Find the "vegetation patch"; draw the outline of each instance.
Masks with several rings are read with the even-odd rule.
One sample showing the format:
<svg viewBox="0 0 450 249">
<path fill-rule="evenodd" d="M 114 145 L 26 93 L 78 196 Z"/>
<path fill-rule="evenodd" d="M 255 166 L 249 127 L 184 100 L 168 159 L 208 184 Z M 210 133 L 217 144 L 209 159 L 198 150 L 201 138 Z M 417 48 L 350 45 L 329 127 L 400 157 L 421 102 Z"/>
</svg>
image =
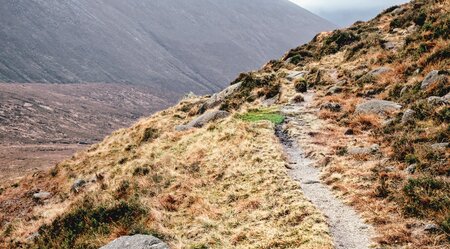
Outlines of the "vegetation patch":
<svg viewBox="0 0 450 249">
<path fill-rule="evenodd" d="M 238 118 L 248 122 L 256 122 L 265 120 L 268 121 L 272 122 L 274 124 L 280 124 L 284 122 L 285 117 L 277 111 L 272 109 L 253 109 L 248 112 L 244 114 L 240 115 L 238 115 Z"/>
</svg>

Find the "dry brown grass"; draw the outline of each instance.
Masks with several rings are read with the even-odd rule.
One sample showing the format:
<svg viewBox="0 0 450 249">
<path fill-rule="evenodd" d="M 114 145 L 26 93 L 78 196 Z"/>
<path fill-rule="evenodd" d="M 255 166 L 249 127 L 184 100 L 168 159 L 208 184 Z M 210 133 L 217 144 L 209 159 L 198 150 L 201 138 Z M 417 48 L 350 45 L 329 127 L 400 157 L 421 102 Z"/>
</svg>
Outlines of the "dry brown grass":
<svg viewBox="0 0 450 249">
<path fill-rule="evenodd" d="M 136 221 L 143 229 L 159 235 L 174 248 L 187 248 L 204 245 L 210 248 L 331 248 L 331 241 L 324 218 L 303 196 L 299 187 L 287 174 L 285 167 L 285 158 L 274 134 L 272 123 L 248 123 L 231 118 L 208 127 L 182 132 L 174 132 L 174 125 L 184 121 L 177 118 L 180 113 L 177 106 L 140 122 L 128 129 L 119 130 L 87 151 L 78 154 L 58 166 L 58 174 L 52 178 L 48 175 L 44 175 L 48 184 L 39 187 L 44 190 L 55 191 L 55 197 L 42 205 L 34 205 L 29 215 L 36 218 L 30 220 L 18 214 L 18 209 L 7 215 L 14 226 L 13 232 L 3 239 L 3 245 L 13 245 L 13 240 L 21 241 L 43 224 L 48 224 L 58 216 L 76 211 L 81 200 L 88 197 L 94 199 L 97 206 L 122 200 L 128 202 L 137 199 L 148 215 Z M 121 235 L 129 234 L 131 228 L 119 224 L 113 227 L 110 234 L 92 236 L 84 234 L 75 242 L 99 246 Z M 99 173 L 103 180 L 88 184 L 78 195 L 70 192 L 70 186 L 75 178 L 94 179 Z M 9 200 L 16 191 L 8 188 L 1 197 L 0 202 Z M 158 136 L 143 140 L 143 134 L 150 128 L 157 132 Z M 30 186 L 23 182 L 20 191 L 32 188 L 37 179 L 29 179 Z M 138 167 L 149 169 L 148 174 L 139 173 Z M 47 188 L 55 183 L 57 188 Z M 25 201 L 25 197 L 17 201 Z"/>
</svg>

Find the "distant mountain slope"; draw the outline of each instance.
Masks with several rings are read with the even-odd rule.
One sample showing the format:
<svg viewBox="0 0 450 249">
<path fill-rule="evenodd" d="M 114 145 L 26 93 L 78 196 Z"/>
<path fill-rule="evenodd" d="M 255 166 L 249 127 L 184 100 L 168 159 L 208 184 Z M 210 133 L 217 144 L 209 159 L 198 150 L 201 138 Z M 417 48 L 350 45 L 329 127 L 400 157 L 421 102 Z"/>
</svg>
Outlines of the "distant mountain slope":
<svg viewBox="0 0 450 249">
<path fill-rule="evenodd" d="M 162 86 L 180 93 L 192 90 L 203 93 L 213 91 L 225 86 L 236 73 L 258 67 L 266 60 L 277 57 L 289 48 L 308 41 L 318 32 L 331 29 L 333 25 L 324 20 L 286 0 L 170 0 L 131 0 L 127 1 L 115 0 L 70 0 L 66 1 L 46 0 L 5 0 L 0 6 L 0 82 L 42 82 L 61 83 L 94 82 L 135 83 Z"/>
</svg>

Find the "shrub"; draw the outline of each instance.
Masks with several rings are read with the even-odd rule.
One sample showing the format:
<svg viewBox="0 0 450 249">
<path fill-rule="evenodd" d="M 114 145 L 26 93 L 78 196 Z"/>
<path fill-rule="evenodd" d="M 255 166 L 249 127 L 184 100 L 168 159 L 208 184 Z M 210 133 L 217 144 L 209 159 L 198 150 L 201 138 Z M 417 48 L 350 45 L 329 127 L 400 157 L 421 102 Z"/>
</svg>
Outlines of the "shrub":
<svg viewBox="0 0 450 249">
<path fill-rule="evenodd" d="M 135 168 L 135 169 L 133 173 L 133 176 L 144 176 L 149 174 L 150 173 L 150 169 L 147 167 L 139 167 Z"/>
<path fill-rule="evenodd" d="M 70 212 L 57 218 L 49 225 L 42 226 L 39 230 L 40 235 L 35 242 L 36 248 L 97 248 L 102 246 L 94 243 L 98 241 L 98 237 L 109 237 L 113 227 L 119 227 L 127 231 L 131 231 L 135 226 L 139 225 L 139 221 L 143 219 L 146 212 L 139 204 L 135 203 L 120 202 L 111 204 L 96 204 L 92 199 L 85 199 L 82 204 L 76 207 Z"/>
<path fill-rule="evenodd" d="M 307 81 L 303 78 L 298 78 L 300 79 L 297 79 L 294 83 L 295 90 L 298 92 L 303 93 L 307 92 L 308 85 Z"/>
<path fill-rule="evenodd" d="M 425 177 L 415 179 L 409 179 L 402 189 L 405 197 L 405 210 L 406 214 L 419 217 L 438 218 L 435 215 L 444 211 L 449 211 L 450 203 L 450 184 L 447 182 L 441 181 L 435 178 Z"/>
<path fill-rule="evenodd" d="M 151 127 L 149 127 L 145 129 L 142 135 L 142 137 L 140 143 L 150 142 L 155 139 L 159 137 L 159 132 L 158 130 Z"/>
</svg>

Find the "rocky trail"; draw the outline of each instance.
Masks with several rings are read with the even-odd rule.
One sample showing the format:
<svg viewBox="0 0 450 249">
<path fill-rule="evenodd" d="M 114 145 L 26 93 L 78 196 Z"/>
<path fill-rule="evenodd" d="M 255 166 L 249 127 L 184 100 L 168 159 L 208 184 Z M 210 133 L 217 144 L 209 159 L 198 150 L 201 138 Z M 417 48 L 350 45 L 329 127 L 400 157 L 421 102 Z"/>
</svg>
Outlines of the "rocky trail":
<svg viewBox="0 0 450 249">
<path fill-rule="evenodd" d="M 305 95 L 305 102 L 301 104 L 289 105 L 283 107 L 281 111 L 286 117 L 284 126 L 278 126 L 276 132 L 288 157 L 289 162 L 290 174 L 293 179 L 299 182 L 303 192 L 308 199 L 326 216 L 330 231 L 336 248 L 349 249 L 358 249 L 369 248 L 371 244 L 372 231 L 372 227 L 366 224 L 354 210 L 335 197 L 330 188 L 320 181 L 320 169 L 315 166 L 315 161 L 307 157 L 294 137 L 292 137 L 286 129 L 286 126 L 300 126 L 305 134 L 309 132 L 312 125 L 318 118 L 313 114 L 318 111 L 311 106 L 311 102 L 313 95 L 309 93 Z"/>
</svg>

